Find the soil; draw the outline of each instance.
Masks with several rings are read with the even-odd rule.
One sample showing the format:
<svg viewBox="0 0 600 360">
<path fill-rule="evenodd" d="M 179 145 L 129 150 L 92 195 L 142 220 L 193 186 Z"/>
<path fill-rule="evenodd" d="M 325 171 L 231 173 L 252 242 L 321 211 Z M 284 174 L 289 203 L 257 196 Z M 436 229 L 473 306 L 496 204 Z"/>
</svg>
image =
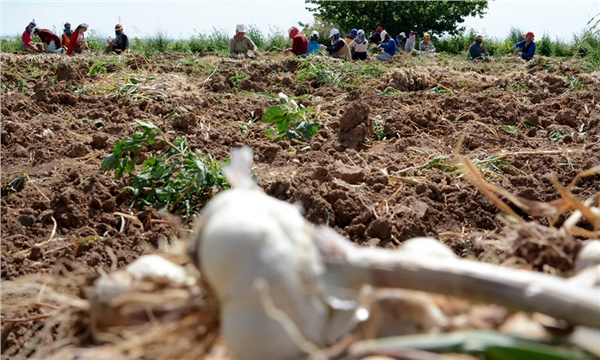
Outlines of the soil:
<svg viewBox="0 0 600 360">
<path fill-rule="evenodd" d="M 361 246 L 395 248 L 409 238 L 426 236 L 438 239 L 461 256 L 494 263 L 515 262 L 539 271 L 569 273 L 582 238 L 551 235 L 541 238 L 533 228 L 511 225 L 501 216 L 502 212 L 459 173 L 457 153 L 476 163 L 488 182 L 526 199 L 547 202 L 560 198 L 551 177 L 566 187 L 579 173 L 600 164 L 600 73 L 588 73 L 580 62 L 542 58 L 528 64 L 507 57 L 490 64 L 472 64 L 460 59 L 395 60 L 388 64 L 369 63 L 383 68 L 383 74 L 340 85 L 325 84 L 316 79 L 306 82 L 297 82 L 298 59 L 273 57 L 247 62 L 212 57 L 166 54 L 150 59 L 134 55 L 118 60 L 107 56 L 106 74 L 88 74 L 97 58 L 2 54 L 1 152 L 2 160 L 1 279 L 11 281 L 27 275 L 53 273 L 61 263 L 83 268 L 92 279 L 114 267 L 122 268 L 143 254 L 159 252 L 167 244 L 183 236 L 179 229 L 190 229 L 193 218 L 164 217 L 154 209 L 139 209 L 125 190 L 127 178 L 118 181 L 99 165 L 118 141 L 136 132 L 135 120 L 151 121 L 171 137 L 185 136 L 192 147 L 223 161 L 229 156 L 231 148 L 246 145 L 254 149 L 254 171 L 259 185 L 271 196 L 293 203 L 302 203 L 308 221 L 329 226 Z M 260 122 L 262 114 L 278 100 L 254 95 L 258 92 L 299 96 L 299 103 L 313 107 L 312 118 L 322 123 L 316 136 L 302 144 L 292 141 L 275 141 L 264 134 L 272 125 Z M 2 348 L 17 353 L 40 321 L 2 326 Z M 578 180 L 571 192 L 583 200 L 600 191 L 600 174 Z M 553 219 L 529 216 L 509 203 L 527 224 L 560 226 L 566 215 Z M 134 77 L 141 81 L 135 91 L 125 94 L 123 85 Z M 2 317 L 25 318 L 40 314 L 35 308 L 28 313 L 4 313 Z M 8 190 L 7 183 L 27 174 L 22 186 Z M 248 74 L 240 84 L 231 79 L 236 74 Z M 491 155 L 507 152 L 501 161 L 492 161 Z M 129 214 L 137 223 L 116 213 Z"/>
</svg>

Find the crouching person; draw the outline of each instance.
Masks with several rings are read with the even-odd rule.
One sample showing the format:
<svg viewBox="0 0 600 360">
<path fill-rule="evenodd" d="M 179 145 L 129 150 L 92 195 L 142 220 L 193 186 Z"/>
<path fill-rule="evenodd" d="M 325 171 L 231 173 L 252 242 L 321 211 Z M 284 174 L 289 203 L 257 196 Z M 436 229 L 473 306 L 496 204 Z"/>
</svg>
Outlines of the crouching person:
<svg viewBox="0 0 600 360">
<path fill-rule="evenodd" d="M 115 29 L 115 39 L 108 39 L 108 46 L 105 51 L 107 53 L 113 52 L 117 54 L 121 54 L 129 49 L 129 41 L 127 36 L 123 32 L 123 26 L 120 24 L 116 24 Z"/>
<path fill-rule="evenodd" d="M 468 50 L 468 60 L 483 62 L 489 62 L 490 60 L 488 54 L 484 52 L 482 44 L 483 40 L 483 35 L 477 35 L 476 39 L 470 46 Z"/>
<path fill-rule="evenodd" d="M 246 26 L 242 24 L 238 24 L 236 27 L 236 31 L 234 36 L 229 42 L 229 55 L 232 59 L 249 58 L 255 58 L 255 55 L 258 53 L 256 45 L 253 42 L 246 34 Z M 251 50 L 254 53 L 250 53 Z"/>
<path fill-rule="evenodd" d="M 45 29 L 41 29 L 35 28 L 33 33 L 40 38 L 45 47 L 45 51 L 51 53 L 63 53 L 67 51 L 61 46 L 61 41 L 58 35 L 49 30 Z"/>
</svg>

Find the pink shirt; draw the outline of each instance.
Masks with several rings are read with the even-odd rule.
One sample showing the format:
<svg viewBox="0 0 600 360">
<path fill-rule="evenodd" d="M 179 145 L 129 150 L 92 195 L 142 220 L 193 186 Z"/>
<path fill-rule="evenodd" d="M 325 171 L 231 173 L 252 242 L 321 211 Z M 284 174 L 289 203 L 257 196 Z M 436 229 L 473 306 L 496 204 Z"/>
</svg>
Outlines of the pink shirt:
<svg viewBox="0 0 600 360">
<path fill-rule="evenodd" d="M 22 40 L 25 45 L 31 48 L 34 46 L 32 46 L 33 38 L 33 33 L 29 33 L 26 31 L 24 31 L 22 35 Z"/>
</svg>

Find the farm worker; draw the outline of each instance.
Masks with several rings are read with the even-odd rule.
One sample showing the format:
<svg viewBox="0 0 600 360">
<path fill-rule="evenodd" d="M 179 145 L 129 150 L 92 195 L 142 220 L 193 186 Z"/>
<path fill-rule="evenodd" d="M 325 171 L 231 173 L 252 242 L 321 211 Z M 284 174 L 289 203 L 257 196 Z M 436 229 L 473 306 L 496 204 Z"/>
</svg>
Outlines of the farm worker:
<svg viewBox="0 0 600 360">
<path fill-rule="evenodd" d="M 435 51 L 435 47 L 431 42 L 431 37 L 429 33 L 425 33 L 423 41 L 419 44 L 419 53 L 422 54 L 427 54 L 436 55 Z"/>
<path fill-rule="evenodd" d="M 375 57 L 380 60 L 383 61 L 391 60 L 395 54 L 397 50 L 397 46 L 395 41 L 394 41 L 385 30 L 381 32 L 382 41 L 379 47 L 382 51 L 381 53 L 376 55 Z"/>
<path fill-rule="evenodd" d="M 483 36 L 481 35 L 477 35 L 475 40 L 470 46 L 468 50 L 468 54 L 467 59 L 469 60 L 478 61 L 482 61 L 486 62 L 490 61 L 488 54 L 484 52 L 482 45 L 483 40 Z"/>
<path fill-rule="evenodd" d="M 338 29 L 331 29 L 330 33 L 328 38 L 331 39 L 331 45 L 326 48 L 330 56 L 347 60 L 347 61 L 351 60 L 350 49 L 348 45 L 344 40 L 340 39 L 340 34 Z"/>
<path fill-rule="evenodd" d="M 292 47 L 285 50 L 286 53 L 291 53 L 298 56 L 306 56 L 308 51 L 308 41 L 305 35 L 301 33 L 297 27 L 293 26 L 288 30 L 288 34 L 289 38 L 293 41 Z"/>
<path fill-rule="evenodd" d="M 397 45 L 400 50 L 404 51 L 407 40 L 406 34 L 404 32 L 400 32 L 396 38 Z"/>
<path fill-rule="evenodd" d="M 373 44 L 379 45 L 383 39 L 381 36 L 381 33 L 383 30 L 382 26 L 377 26 L 377 27 L 374 34 L 370 37 L 372 38 L 370 39 Z"/>
<path fill-rule="evenodd" d="M 105 51 L 106 53 L 113 52 L 120 54 L 125 51 L 129 50 L 129 41 L 127 36 L 123 32 L 123 26 L 120 24 L 115 24 L 115 39 L 108 39 L 108 46 Z"/>
<path fill-rule="evenodd" d="M 45 29 L 41 29 L 35 28 L 33 33 L 41 39 L 44 44 L 46 44 L 46 51 L 52 53 L 64 53 L 65 51 L 61 45 L 61 41 L 58 35 L 49 30 Z"/>
<path fill-rule="evenodd" d="M 62 45 L 66 48 L 68 48 L 70 40 L 70 37 L 72 33 L 71 24 L 67 22 L 67 23 L 64 24 L 64 27 L 63 32 L 61 37 L 62 39 Z"/>
<path fill-rule="evenodd" d="M 257 47 L 253 42 L 246 34 L 246 26 L 242 24 L 237 24 L 234 37 L 229 41 L 229 51 L 230 57 L 234 59 L 243 58 L 255 58 L 255 54 L 257 53 Z M 249 51 L 253 51 L 254 54 L 249 54 Z"/>
<path fill-rule="evenodd" d="M 86 23 L 81 23 L 75 30 L 71 35 L 68 49 L 67 54 L 71 55 L 73 52 L 81 54 L 83 50 L 89 49 L 86 42 L 84 34 L 90 26 Z"/>
<path fill-rule="evenodd" d="M 364 30 L 357 30 L 357 35 L 355 39 L 349 44 L 350 49 L 355 50 L 352 54 L 352 60 L 367 60 L 367 54 L 368 42 L 365 37 L 366 36 Z"/>
<path fill-rule="evenodd" d="M 22 47 L 22 51 L 29 52 L 38 52 L 42 51 L 42 45 L 33 42 L 33 32 L 37 25 L 33 20 L 27 26 L 24 31 L 22 35 L 22 40 L 23 44 Z"/>
<path fill-rule="evenodd" d="M 523 40 L 514 45 L 514 56 L 519 56 L 520 55 L 522 59 L 528 61 L 532 59 L 534 55 L 536 48 L 534 41 L 534 36 L 533 32 L 528 32 L 524 35 L 526 40 Z M 521 52 L 518 50 L 521 49 Z"/>
<path fill-rule="evenodd" d="M 311 34 L 311 37 L 309 42 L 308 43 L 308 49 L 307 54 L 309 54 L 318 53 L 321 47 L 321 46 L 318 41 L 319 39 L 319 35 L 318 31 L 314 30 L 313 30 Z"/>
<path fill-rule="evenodd" d="M 348 44 L 349 44 L 356 38 L 358 33 L 357 29 L 352 29 L 347 35 L 345 39 L 343 40 Z"/>
<path fill-rule="evenodd" d="M 416 42 L 416 36 L 414 32 L 410 30 L 408 39 L 407 39 L 404 47 L 404 51 L 408 53 L 410 53 L 414 51 L 414 47 Z"/>
</svg>

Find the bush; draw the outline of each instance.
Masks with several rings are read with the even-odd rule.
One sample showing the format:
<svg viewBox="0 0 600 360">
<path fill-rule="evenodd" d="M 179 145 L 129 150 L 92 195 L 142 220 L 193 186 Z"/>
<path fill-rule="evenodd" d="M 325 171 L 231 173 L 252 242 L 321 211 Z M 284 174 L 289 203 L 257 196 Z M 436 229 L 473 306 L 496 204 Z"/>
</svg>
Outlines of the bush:
<svg viewBox="0 0 600 360">
<path fill-rule="evenodd" d="M 270 27 L 270 31 L 267 42 L 265 45 L 265 51 L 282 51 L 287 48 L 291 46 L 290 41 L 287 35 L 287 31 L 285 31 L 277 27 Z"/>
</svg>

